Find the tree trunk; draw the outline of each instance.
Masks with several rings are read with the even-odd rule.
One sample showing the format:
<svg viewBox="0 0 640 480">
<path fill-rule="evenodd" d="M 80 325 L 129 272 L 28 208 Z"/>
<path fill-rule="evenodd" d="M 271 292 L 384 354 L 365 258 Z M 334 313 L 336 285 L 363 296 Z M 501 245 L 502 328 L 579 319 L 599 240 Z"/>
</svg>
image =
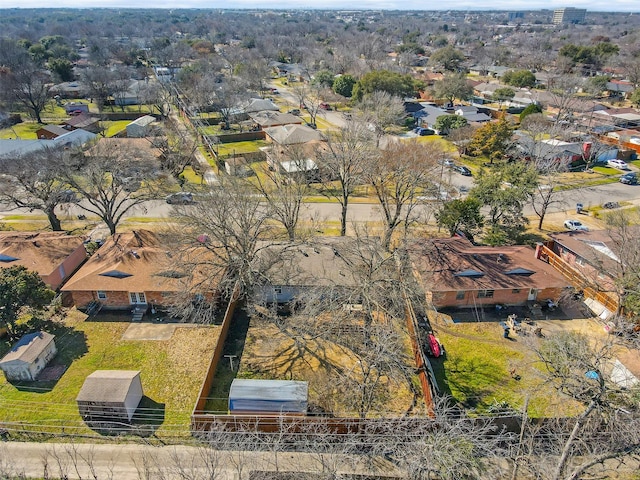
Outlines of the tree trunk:
<svg viewBox="0 0 640 480">
<path fill-rule="evenodd" d="M 48 220 L 53 231 L 62 231 L 61 224 L 60 220 L 59 219 L 55 213 L 55 206 L 45 210 L 45 212 L 48 218 Z"/>
<path fill-rule="evenodd" d="M 574 442 L 578 436 L 581 428 L 584 423 L 596 406 L 596 401 L 592 400 L 585 411 L 578 417 L 570 435 L 564 446 L 553 477 L 554 480 L 560 480 L 568 460 L 570 452 Z"/>
<path fill-rule="evenodd" d="M 348 201 L 345 197 L 343 200 L 341 212 L 341 228 L 340 235 L 342 236 L 346 236 L 347 213 L 348 205 Z"/>
<path fill-rule="evenodd" d="M 109 229 L 110 233 L 112 236 L 115 235 L 116 231 L 117 225 L 113 220 L 105 220 L 105 222 Z"/>
<path fill-rule="evenodd" d="M 542 230 L 542 229 L 544 218 L 546 214 L 546 208 L 543 208 L 540 215 L 539 214 L 538 230 Z"/>
</svg>

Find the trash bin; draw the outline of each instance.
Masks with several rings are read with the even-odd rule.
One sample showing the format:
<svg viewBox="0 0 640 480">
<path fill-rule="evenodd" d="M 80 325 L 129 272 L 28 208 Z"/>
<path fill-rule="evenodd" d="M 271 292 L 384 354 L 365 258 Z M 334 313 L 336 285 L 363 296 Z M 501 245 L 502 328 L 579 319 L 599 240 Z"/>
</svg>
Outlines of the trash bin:
<svg viewBox="0 0 640 480">
<path fill-rule="evenodd" d="M 576 206 L 576 212 L 577 214 L 581 214 L 583 210 L 583 204 L 581 203 L 577 203 Z"/>
</svg>

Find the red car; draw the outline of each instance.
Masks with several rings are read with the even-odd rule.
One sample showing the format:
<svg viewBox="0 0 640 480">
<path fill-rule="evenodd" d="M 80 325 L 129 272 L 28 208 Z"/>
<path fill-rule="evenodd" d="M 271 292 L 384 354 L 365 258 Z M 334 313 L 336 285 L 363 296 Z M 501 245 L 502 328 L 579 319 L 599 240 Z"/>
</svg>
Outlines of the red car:
<svg viewBox="0 0 640 480">
<path fill-rule="evenodd" d="M 331 110 L 331 106 L 327 103 L 325 102 L 321 102 L 323 103 L 320 103 L 319 107 L 324 110 Z"/>
</svg>

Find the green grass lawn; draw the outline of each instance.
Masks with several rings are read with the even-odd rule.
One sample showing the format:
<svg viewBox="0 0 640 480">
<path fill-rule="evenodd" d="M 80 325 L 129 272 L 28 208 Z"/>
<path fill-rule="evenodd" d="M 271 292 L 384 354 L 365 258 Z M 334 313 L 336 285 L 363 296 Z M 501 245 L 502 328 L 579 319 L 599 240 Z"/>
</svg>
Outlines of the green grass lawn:
<svg viewBox="0 0 640 480">
<path fill-rule="evenodd" d="M 36 131 L 44 125 L 33 122 L 24 122 L 14 125 L 13 127 L 2 129 L 0 129 L 0 139 L 19 139 L 24 140 L 33 139 L 37 139 Z"/>
<path fill-rule="evenodd" d="M 618 175 L 623 173 L 623 172 L 617 169 L 605 166 L 595 166 L 591 169 L 595 172 L 604 175 Z"/>
<path fill-rule="evenodd" d="M 502 338 L 502 328 L 496 323 L 462 323 L 436 329 L 438 337 L 446 349 L 446 356 L 432 361 L 441 390 L 465 407 L 481 414 L 488 412 L 492 404 L 505 402 L 514 409 L 522 409 L 526 395 L 530 396 L 529 415 L 536 417 L 554 415 L 563 410 L 568 414 L 574 405 L 566 399 L 561 399 L 551 387 L 544 384 L 544 377 L 535 361 L 533 354 L 524 344 L 523 338 L 518 337 L 511 340 Z M 518 381 L 509 374 L 512 368 L 521 377 Z"/>
<path fill-rule="evenodd" d="M 218 154 L 223 157 L 233 155 L 241 155 L 245 153 L 258 152 L 260 148 L 265 146 L 268 144 L 263 140 L 255 140 L 251 141 L 247 141 L 228 143 L 218 145 Z"/>
<path fill-rule="evenodd" d="M 112 137 L 125 130 L 127 125 L 132 122 L 129 120 L 124 120 L 120 121 L 106 121 L 102 122 L 102 126 L 106 129 L 105 134 L 106 137 Z"/>
<path fill-rule="evenodd" d="M 58 382 L 35 382 L 16 385 L 9 383 L 3 378 L 0 382 L 0 417 L 3 422 L 18 422 L 32 424 L 31 430 L 39 431 L 60 432 L 63 425 L 68 433 L 96 434 L 83 423 L 78 411 L 75 399 L 86 377 L 96 370 L 107 369 L 140 370 L 144 396 L 141 406 L 155 409 L 153 413 L 158 413 L 160 425 L 156 433 L 160 437 L 188 434 L 190 415 L 211 356 L 213 346 L 218 336 L 218 327 L 177 328 L 170 340 L 143 341 L 123 340 L 122 336 L 131 323 L 127 321 L 113 321 L 118 319 L 127 320 L 126 316 L 117 317 L 113 315 L 93 317 L 103 321 L 85 321 L 86 316 L 73 309 L 62 324 L 48 325 L 46 329 L 56 335 L 56 343 L 59 352 L 50 365 L 64 365 L 68 367 Z M 9 347 L 3 342 L 0 354 L 6 352 Z M 146 411 L 138 409 L 137 416 Z"/>
</svg>

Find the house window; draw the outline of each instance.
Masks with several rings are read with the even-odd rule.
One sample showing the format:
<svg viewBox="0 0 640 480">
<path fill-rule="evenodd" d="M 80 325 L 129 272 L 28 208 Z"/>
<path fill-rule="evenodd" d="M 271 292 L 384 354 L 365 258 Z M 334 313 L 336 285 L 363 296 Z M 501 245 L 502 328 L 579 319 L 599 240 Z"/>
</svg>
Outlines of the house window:
<svg viewBox="0 0 640 480">
<path fill-rule="evenodd" d="M 521 290 L 519 289 L 512 289 L 512 293 L 515 294 L 517 294 L 521 292 Z"/>
<path fill-rule="evenodd" d="M 585 262 L 583 258 L 578 256 L 577 256 L 575 260 L 575 263 L 578 265 L 583 266 Z"/>
<path fill-rule="evenodd" d="M 492 298 L 494 294 L 494 290 L 482 290 L 478 291 L 478 298 Z"/>
<path fill-rule="evenodd" d="M 97 298 L 100 300 L 106 300 L 107 298 L 106 292 L 104 291 L 97 291 Z"/>
<path fill-rule="evenodd" d="M 457 291 L 456 296 L 456 300 L 463 300 L 465 296 L 465 291 Z"/>
</svg>

